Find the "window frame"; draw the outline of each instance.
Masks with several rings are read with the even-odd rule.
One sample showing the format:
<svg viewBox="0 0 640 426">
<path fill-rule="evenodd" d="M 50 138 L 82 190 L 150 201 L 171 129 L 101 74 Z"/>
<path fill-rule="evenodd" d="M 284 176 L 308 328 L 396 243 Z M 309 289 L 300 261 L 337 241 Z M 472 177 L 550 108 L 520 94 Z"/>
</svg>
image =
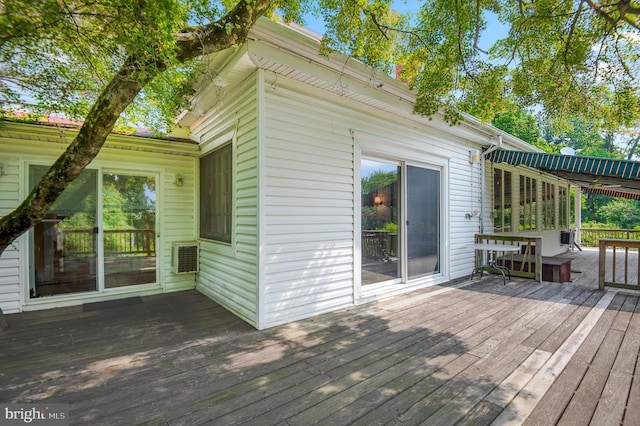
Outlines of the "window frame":
<svg viewBox="0 0 640 426">
<path fill-rule="evenodd" d="M 512 232 L 513 228 L 513 176 L 517 174 L 510 170 L 506 170 L 495 166 L 493 173 L 493 198 L 494 196 L 493 212 L 494 232 Z M 496 174 L 498 171 L 500 175 L 500 179 L 499 194 L 496 188 Z M 495 200 L 498 200 L 499 207 L 498 207 Z M 505 214 L 507 210 L 509 210 L 509 214 Z M 509 178 L 507 183 L 507 173 Z"/>
<path fill-rule="evenodd" d="M 487 179 L 492 179 L 491 198 L 492 225 L 495 233 L 522 233 L 563 229 L 570 227 L 571 221 L 571 196 L 572 186 L 569 181 L 543 172 L 509 165 L 492 163 L 487 174 Z M 505 172 L 511 172 L 511 201 L 512 205 L 511 230 L 502 229 L 497 225 L 506 226 L 502 221 L 507 221 L 507 215 L 496 206 L 496 202 L 505 202 L 504 197 L 508 199 L 506 195 L 506 185 L 499 185 L 501 193 L 497 193 L 496 176 L 500 177 L 504 181 Z"/>
<path fill-rule="evenodd" d="M 558 219 L 557 224 L 560 229 L 568 229 L 570 225 L 570 214 L 569 210 L 570 202 L 570 186 L 566 184 L 558 185 L 558 209 L 557 207 L 558 215 Z"/>
<path fill-rule="evenodd" d="M 556 184 L 548 180 L 542 179 L 542 229 L 557 229 L 555 217 L 557 209 L 556 204 L 556 193 L 555 195 Z"/>
<path fill-rule="evenodd" d="M 519 231 L 533 231 L 539 229 L 537 210 L 538 206 L 537 202 L 539 198 L 537 188 L 538 178 L 527 174 L 519 174 L 518 183 L 519 181 L 519 204 L 520 208 L 519 215 Z"/>
<path fill-rule="evenodd" d="M 229 246 L 233 246 L 235 241 L 235 189 L 234 172 L 235 144 L 232 136 L 225 136 L 217 139 L 218 143 L 212 142 L 199 158 L 199 204 L 198 235 L 200 239 L 217 243 Z M 220 232 L 213 229 L 209 232 L 203 233 L 203 220 L 206 215 L 205 208 L 205 204 L 209 197 L 204 196 L 204 192 L 206 187 L 205 183 L 207 176 L 203 176 L 203 161 L 207 159 L 216 158 L 224 155 L 229 156 L 226 165 L 229 169 L 223 172 L 227 177 L 227 181 L 221 185 L 227 187 L 227 194 L 223 215 L 226 216 L 224 225 L 226 231 Z M 210 198 L 212 205 L 208 206 L 211 211 L 215 210 L 215 196 Z"/>
</svg>

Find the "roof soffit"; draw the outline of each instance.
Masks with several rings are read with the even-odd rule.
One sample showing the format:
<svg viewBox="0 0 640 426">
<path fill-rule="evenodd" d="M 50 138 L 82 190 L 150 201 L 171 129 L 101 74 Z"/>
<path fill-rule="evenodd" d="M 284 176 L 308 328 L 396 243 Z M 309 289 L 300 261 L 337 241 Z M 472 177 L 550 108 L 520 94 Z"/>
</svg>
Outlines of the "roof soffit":
<svg viewBox="0 0 640 426">
<path fill-rule="evenodd" d="M 195 94 L 189 101 L 189 108 L 181 113 L 177 119 L 178 125 L 182 127 L 188 127 L 218 104 L 223 96 L 248 78 L 256 70 L 256 66 L 249 57 L 246 43 L 238 47 L 232 48 L 206 56 L 203 60 L 205 64 L 203 74 L 194 85 Z"/>
<path fill-rule="evenodd" d="M 189 126 L 218 103 L 220 87 L 232 87 L 243 81 L 257 68 L 272 72 L 376 109 L 395 114 L 484 146 L 496 145 L 501 139 L 518 149 L 537 152 L 536 148 L 513 136 L 483 123 L 468 114 L 463 114 L 463 120 L 455 126 L 449 125 L 440 113 L 431 118 L 419 116 L 413 113 L 416 98 L 414 93 L 407 85 L 356 60 L 340 53 L 333 53 L 327 56 L 320 55 L 319 50 L 321 36 L 303 28 L 284 24 L 262 17 L 252 29 L 246 43 L 232 52 L 219 52 L 210 65 L 209 81 L 201 79 L 198 86 L 202 88 L 191 101 L 192 108 L 180 117 L 180 126 Z"/>
</svg>

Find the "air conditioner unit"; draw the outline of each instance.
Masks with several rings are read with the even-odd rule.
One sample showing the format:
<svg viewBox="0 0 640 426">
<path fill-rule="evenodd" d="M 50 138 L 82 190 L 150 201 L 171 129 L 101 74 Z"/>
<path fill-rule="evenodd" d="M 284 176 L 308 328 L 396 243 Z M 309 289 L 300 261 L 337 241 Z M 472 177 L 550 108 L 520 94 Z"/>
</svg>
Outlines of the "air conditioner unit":
<svg viewBox="0 0 640 426">
<path fill-rule="evenodd" d="M 199 242 L 172 242 L 171 265 L 171 269 L 174 274 L 194 273 L 199 271 Z"/>
</svg>

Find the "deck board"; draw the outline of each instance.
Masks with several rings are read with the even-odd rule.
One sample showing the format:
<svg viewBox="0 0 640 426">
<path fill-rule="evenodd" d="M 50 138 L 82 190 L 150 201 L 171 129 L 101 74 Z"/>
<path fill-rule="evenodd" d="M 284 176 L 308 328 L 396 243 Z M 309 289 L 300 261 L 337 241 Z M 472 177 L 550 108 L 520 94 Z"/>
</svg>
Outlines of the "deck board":
<svg viewBox="0 0 640 426">
<path fill-rule="evenodd" d="M 640 392 L 639 364 L 640 338 L 640 305 L 638 295 L 631 292 L 602 292 L 581 273 L 579 283 L 540 283 L 518 278 L 503 285 L 501 278 L 486 275 L 480 280 L 438 286 L 367 305 L 359 306 L 258 332 L 195 290 L 141 298 L 142 303 L 122 303 L 92 311 L 76 307 L 10 315 L 11 329 L 0 334 L 0 400 L 10 402 L 46 401 L 71 404 L 71 424 L 202 424 L 305 425 L 315 423 L 338 425 L 409 424 L 511 424 L 518 418 L 517 424 L 620 424 L 638 424 Z M 523 407 L 524 418 L 510 416 L 515 406 Z M 574 260 L 575 267 L 582 268 L 580 261 Z"/>
<path fill-rule="evenodd" d="M 559 424 L 589 424 L 608 378 L 619 347 L 623 338 L 623 333 L 616 330 L 611 330 L 607 334 L 588 369 L 561 418 Z"/>
</svg>

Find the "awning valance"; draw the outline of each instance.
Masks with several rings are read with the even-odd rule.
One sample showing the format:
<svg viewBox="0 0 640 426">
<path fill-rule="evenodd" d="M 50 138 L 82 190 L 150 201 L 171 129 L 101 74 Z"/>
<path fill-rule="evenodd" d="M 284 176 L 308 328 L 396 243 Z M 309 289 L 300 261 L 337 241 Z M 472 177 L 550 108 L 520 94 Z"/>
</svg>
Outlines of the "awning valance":
<svg viewBox="0 0 640 426">
<path fill-rule="evenodd" d="M 488 153 L 486 158 L 493 163 L 504 163 L 516 166 L 525 166 L 537 169 L 557 176 L 570 181 L 581 187 L 586 191 L 618 197 L 640 200 L 640 162 L 616 159 L 532 152 L 516 151 L 499 148 Z"/>
</svg>

